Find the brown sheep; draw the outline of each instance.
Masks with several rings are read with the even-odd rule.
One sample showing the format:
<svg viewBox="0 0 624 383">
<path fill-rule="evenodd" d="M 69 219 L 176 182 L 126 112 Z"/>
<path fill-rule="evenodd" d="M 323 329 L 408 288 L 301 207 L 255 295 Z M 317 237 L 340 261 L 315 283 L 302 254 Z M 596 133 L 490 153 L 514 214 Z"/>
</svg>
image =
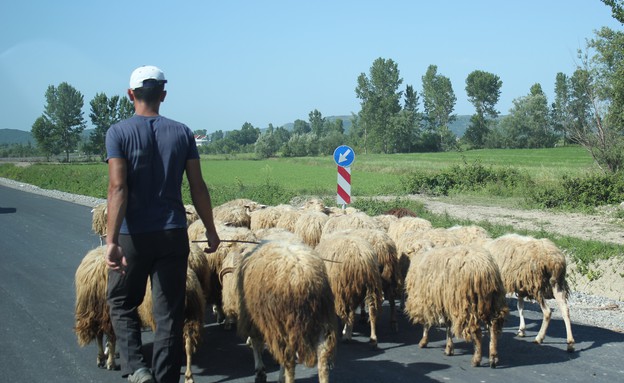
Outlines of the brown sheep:
<svg viewBox="0 0 624 383">
<path fill-rule="evenodd" d="M 216 317 L 217 322 L 221 323 L 226 319 L 222 308 L 223 304 L 222 297 L 222 286 L 219 275 L 223 267 L 223 261 L 229 252 L 238 250 L 253 244 L 257 239 L 250 229 L 243 227 L 233 227 L 221 225 L 217 225 L 217 231 L 222 241 L 215 253 L 205 253 L 204 255 L 208 261 L 208 267 L 210 275 L 210 294 L 206 296 L 207 304 L 211 306 Z M 204 234 L 197 239 L 198 243 L 202 249 L 207 246 L 202 246 L 206 238 Z"/>
<path fill-rule="evenodd" d="M 561 251 L 552 241 L 514 234 L 508 234 L 493 240 L 486 244 L 486 248 L 490 251 L 500 268 L 505 287 L 508 292 L 517 294 L 517 305 L 520 321 L 518 333 L 521 337 L 525 336 L 525 324 L 523 312 L 524 298 L 535 299 L 539 304 L 543 313 L 543 321 L 534 342 L 539 344 L 543 342 L 551 317 L 551 310 L 546 303 L 546 299 L 556 299 L 560 309 L 565 325 L 567 337 L 567 352 L 573 352 L 575 341 L 572 334 L 569 311 L 567 300 L 569 293 L 569 287 L 566 280 L 566 260 L 564 255 Z"/>
<path fill-rule="evenodd" d="M 106 246 L 100 246 L 90 251 L 84 256 L 75 273 L 75 285 L 76 293 L 74 330 L 77 336 L 78 343 L 82 348 L 96 339 L 98 348 L 97 366 L 111 370 L 119 369 L 115 362 L 115 343 L 116 339 L 110 317 L 110 311 L 106 299 L 108 269 L 105 260 Z M 107 336 L 107 346 L 108 354 L 106 354 L 103 343 L 103 336 Z"/>
<path fill-rule="evenodd" d="M 377 229 L 354 229 L 341 232 L 350 235 L 354 235 L 366 239 L 372 246 L 376 255 L 382 282 L 382 289 L 384 298 L 388 300 L 390 307 L 390 322 L 392 327 L 396 332 L 398 329 L 398 323 L 396 317 L 395 299 L 397 295 L 401 279 L 396 245 L 393 240 L 389 237 L 385 231 Z M 360 313 L 365 314 L 363 306 Z"/>
<path fill-rule="evenodd" d="M 332 234 L 323 236 L 316 249 L 325 261 L 330 282 L 335 298 L 336 312 L 344 324 L 343 337 L 345 341 L 351 341 L 356 310 L 365 299 L 369 307 L 370 335 L 370 343 L 373 348 L 377 348 L 376 324 L 378 313 L 382 303 L 382 283 L 375 251 L 371 244 L 365 239 L 352 235 L 348 235 L 341 232 L 337 232 Z"/>
<path fill-rule="evenodd" d="M 106 246 L 101 246 L 88 252 L 83 258 L 76 271 L 75 280 L 76 293 L 75 314 L 75 324 L 74 328 L 80 346 L 85 346 L 96 338 L 98 345 L 98 352 L 97 363 L 99 367 L 105 367 L 110 370 L 117 369 L 115 362 L 115 336 L 110 317 L 110 310 L 106 300 L 108 269 L 105 258 Z M 202 287 L 194 271 L 190 267 L 187 271 L 187 284 L 184 333 L 187 358 L 187 366 L 185 376 L 185 383 L 192 383 L 191 358 L 200 339 L 205 309 L 205 299 Z M 154 328 L 155 324 L 151 312 L 151 289 L 148 282 L 148 287 L 142 303 L 139 307 L 139 315 L 143 324 Z M 103 335 L 107 336 L 107 344 L 108 354 L 106 354 L 103 345 Z"/>
<path fill-rule="evenodd" d="M 271 354 L 280 365 L 280 382 L 294 383 L 296 359 L 308 366 L 318 365 L 319 382 L 325 383 L 329 382 L 329 366 L 333 358 L 336 346 L 336 315 L 334 309 L 334 300 L 324 263 L 316 252 L 304 244 L 278 241 L 264 241 L 251 252 L 242 258 L 236 272 L 238 276 L 239 312 L 238 334 L 245 339 L 250 336 L 254 354 L 256 377 L 256 382 L 267 381 L 261 354 L 265 342 Z"/>
<path fill-rule="evenodd" d="M 201 339 L 201 333 L 204 323 L 204 317 L 206 301 L 200 282 L 194 271 L 189 268 L 187 269 L 186 290 L 185 311 L 184 315 L 185 319 L 183 331 L 184 335 L 186 358 L 185 383 L 193 383 L 194 381 L 191 367 L 192 365 L 192 356 L 196 351 Z M 156 331 L 156 323 L 152 313 L 153 303 L 152 299 L 150 278 L 148 280 L 146 291 L 142 304 L 138 308 L 139 315 L 142 325 Z"/>
<path fill-rule="evenodd" d="M 437 247 L 427 251 L 410 264 L 406 279 L 407 298 L 405 312 L 413 323 L 423 324 L 423 339 L 419 342 L 420 347 L 426 347 L 428 340 L 428 329 L 442 322 L 446 325 L 447 340 L 445 350 L 445 355 L 453 355 L 454 351 L 452 336 L 461 336 L 467 341 L 473 341 L 475 350 L 472 360 L 472 366 L 479 366 L 482 358 L 481 343 L 482 334 L 481 325 L 488 327 L 490 332 L 489 359 L 490 367 L 495 368 L 498 362 L 497 338 L 501 331 L 504 319 L 508 312 L 505 297 L 505 292 L 499 269 L 489 252 L 480 246 Z"/>
</svg>

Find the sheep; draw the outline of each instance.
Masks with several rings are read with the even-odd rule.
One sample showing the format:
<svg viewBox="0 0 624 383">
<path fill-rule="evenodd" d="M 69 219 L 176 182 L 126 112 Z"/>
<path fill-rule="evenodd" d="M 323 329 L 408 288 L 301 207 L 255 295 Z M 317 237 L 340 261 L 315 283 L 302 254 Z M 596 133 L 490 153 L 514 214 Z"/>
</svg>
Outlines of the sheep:
<svg viewBox="0 0 624 383">
<path fill-rule="evenodd" d="M 190 204 L 185 204 L 184 207 L 186 215 L 187 227 L 199 219 L 199 216 L 194 205 Z"/>
<path fill-rule="evenodd" d="M 106 246 L 100 246 L 86 253 L 77 269 L 75 276 L 76 297 L 75 308 L 75 323 L 74 330 L 77 336 L 79 345 L 84 346 L 96 339 L 98 346 L 97 366 L 111 370 L 119 369 L 115 362 L 116 339 L 110 317 L 110 311 L 106 298 L 108 274 L 108 269 L 105 258 Z M 187 271 L 187 282 L 184 335 L 187 358 L 187 365 L 185 375 L 185 383 L 192 383 L 191 356 L 195 351 L 201 335 L 200 331 L 203 326 L 203 317 L 205 310 L 205 298 L 201 284 L 194 271 L 190 267 Z M 142 323 L 154 329 L 155 325 L 151 310 L 152 304 L 150 283 L 148 279 L 148 287 L 142 303 L 139 307 L 139 315 Z M 103 348 L 103 335 L 107 336 L 107 345 L 108 355 Z"/>
<path fill-rule="evenodd" d="M 486 229 L 476 225 L 462 226 L 457 225 L 446 229 L 449 231 L 454 233 L 459 239 L 463 244 L 478 244 L 483 245 L 493 239 L 489 235 Z"/>
<path fill-rule="evenodd" d="M 333 207 L 327 207 L 326 210 L 327 214 L 331 217 L 334 216 L 347 215 L 356 213 L 361 212 L 359 209 L 352 207 L 345 207 L 343 208 L 337 207 L 331 206 Z"/>
<path fill-rule="evenodd" d="M 294 233 L 296 227 L 297 221 L 301 216 L 304 212 L 302 210 L 298 210 L 292 209 L 294 210 L 284 210 L 276 222 L 275 225 L 276 228 L 282 228 Z"/>
<path fill-rule="evenodd" d="M 91 210 L 92 214 L 92 230 L 100 236 L 100 244 L 103 245 L 103 238 L 106 237 L 107 229 L 107 202 L 104 202 L 97 205 Z M 189 204 L 185 205 L 184 206 L 186 214 L 187 227 L 199 219 L 199 217 L 194 206 Z"/>
<path fill-rule="evenodd" d="M 373 348 L 377 349 L 377 341 L 376 328 L 377 314 L 382 302 L 382 283 L 375 251 L 371 244 L 364 239 L 357 236 L 337 232 L 323 236 L 316 249 L 321 256 L 328 263 L 326 265 L 331 287 L 335 297 L 336 312 L 344 324 L 343 337 L 345 341 L 351 341 L 356 309 L 366 299 L 369 308 L 370 338 L 369 342 Z"/>
<path fill-rule="evenodd" d="M 438 247 L 425 252 L 411 263 L 406 278 L 407 298 L 405 312 L 414 324 L 419 323 L 423 325 L 423 337 L 419 343 L 419 347 L 426 347 L 428 342 L 428 329 L 439 323 L 445 323 L 447 337 L 445 351 L 446 356 L 453 355 L 454 351 L 452 336 L 462 336 L 466 341 L 472 341 L 475 349 L 471 363 L 475 367 L 480 365 L 482 356 L 481 345 L 481 324 L 488 326 L 490 331 L 489 360 L 490 367 L 495 368 L 498 363 L 497 338 L 501 331 L 504 319 L 508 312 L 505 297 L 505 291 L 499 270 L 492 256 L 483 247 L 462 245 L 449 247 Z"/>
<path fill-rule="evenodd" d="M 405 288 L 405 279 L 411 262 L 426 251 L 433 249 L 434 245 L 432 241 L 428 239 L 419 239 L 417 233 L 409 231 L 404 233 L 403 233 L 396 244 L 397 250 L 399 274 L 400 277 L 399 282 L 400 308 L 403 309 L 405 308 L 406 293 Z"/>
<path fill-rule="evenodd" d="M 417 217 L 418 215 L 417 213 L 409 209 L 405 208 L 394 208 L 389 210 L 384 213 L 386 215 L 392 215 L 398 218 L 401 218 L 407 216 L 413 217 Z"/>
<path fill-rule="evenodd" d="M 566 260 L 564 255 L 558 247 L 551 241 L 547 239 L 538 239 L 528 236 L 523 236 L 516 234 L 507 234 L 491 241 L 485 245 L 492 254 L 500 268 L 505 287 L 509 293 L 515 293 L 517 297 L 517 305 L 520 321 L 518 336 L 524 337 L 526 328 L 523 314 L 524 298 L 533 299 L 538 302 L 543 313 L 543 321 L 534 342 L 540 345 L 543 341 L 551 318 L 551 310 L 546 303 L 546 299 L 556 299 L 565 324 L 567 339 L 567 352 L 573 352 L 575 341 L 572 334 L 568 303 L 569 287 L 566 280 Z"/>
<path fill-rule="evenodd" d="M 219 278 L 219 274 L 223 267 L 223 261 L 229 252 L 234 251 L 240 248 L 244 248 L 257 242 L 257 237 L 252 233 L 250 229 L 242 227 L 233 227 L 221 225 L 217 225 L 217 231 L 222 241 L 216 252 L 205 254 L 204 255 L 208 261 L 208 267 L 210 275 L 210 294 L 206 296 L 207 304 L 211 306 L 215 315 L 218 323 L 222 323 L 225 319 L 225 315 L 222 308 L 223 304 L 222 299 L 222 286 Z M 202 242 L 206 240 L 205 233 L 196 240 Z"/>
<path fill-rule="evenodd" d="M 373 219 L 387 232 L 388 229 L 391 223 L 398 221 L 398 217 L 394 215 L 384 214 L 379 215 L 373 216 Z"/>
<path fill-rule="evenodd" d="M 416 238 L 421 239 L 430 240 L 434 247 L 446 247 L 460 245 L 461 241 L 459 237 L 452 232 L 444 228 L 434 228 L 416 234 Z"/>
<path fill-rule="evenodd" d="M 201 339 L 201 331 L 203 327 L 206 301 L 201 284 L 193 269 L 187 268 L 186 289 L 184 317 L 185 319 L 183 332 L 184 336 L 186 357 L 185 383 L 194 383 L 192 368 L 192 356 L 196 351 Z M 139 317 L 143 326 L 151 328 L 152 332 L 156 330 L 156 324 L 155 319 L 152 313 L 153 304 L 151 290 L 151 281 L 148 279 L 145 295 L 142 304 L 138 307 Z"/>
<path fill-rule="evenodd" d="M 289 205 L 281 204 L 283 205 L 272 206 L 268 206 L 264 209 L 258 210 L 251 212 L 250 230 L 255 231 L 264 228 L 268 228 L 275 227 L 279 219 L 285 210 L 294 210 L 293 206 Z"/>
<path fill-rule="evenodd" d="M 357 212 L 349 214 L 331 216 L 324 225 L 322 236 L 328 235 L 341 230 L 362 228 L 373 229 L 380 229 L 382 228 L 374 219 L 363 212 Z"/>
<path fill-rule="evenodd" d="M 363 238 L 369 242 L 375 251 L 376 258 L 379 265 L 379 270 L 381 278 L 384 298 L 388 300 L 390 307 L 390 322 L 392 327 L 396 332 L 398 329 L 398 323 L 396 318 L 395 299 L 398 292 L 399 284 L 401 279 L 398 261 L 396 245 L 385 231 L 377 229 L 353 229 L 340 232 L 347 235 L 354 235 Z M 360 313 L 365 314 L 364 306 L 362 307 Z"/>
<path fill-rule="evenodd" d="M 408 216 L 400 218 L 395 222 L 391 222 L 389 226 L 387 231 L 389 236 L 398 244 L 400 238 L 402 234 L 408 231 L 421 232 L 432 229 L 433 227 L 430 221 L 417 217 L 411 217 Z"/>
<path fill-rule="evenodd" d="M 333 359 L 336 347 L 336 314 L 334 310 L 334 300 L 325 265 L 317 252 L 303 244 L 276 240 L 263 242 L 242 258 L 235 272 L 238 276 L 237 287 L 239 303 L 239 322 L 237 328 L 238 334 L 244 338 L 250 337 L 254 354 L 256 377 L 256 382 L 266 382 L 266 375 L 261 355 L 265 341 L 269 351 L 280 365 L 280 376 L 278 382 L 294 383 L 296 359 L 308 366 L 318 365 L 319 382 L 325 383 L 329 382 L 329 366 Z"/>
<path fill-rule="evenodd" d="M 329 219 L 327 215 L 321 212 L 313 211 L 305 211 L 298 219 L 295 225 L 294 233 L 306 244 L 313 248 L 318 244 L 322 235 L 324 226 Z"/>
<path fill-rule="evenodd" d="M 321 199 L 317 198 L 311 198 L 307 200 L 302 204 L 301 209 L 307 212 L 312 211 L 314 211 L 322 213 L 328 216 L 329 212 L 329 211 L 328 207 L 326 207 Z"/>
<path fill-rule="evenodd" d="M 107 228 L 107 202 L 104 202 L 97 205 L 91 210 L 92 216 L 92 230 L 100 236 L 100 245 L 103 245 L 103 240 L 106 236 Z"/>
<path fill-rule="evenodd" d="M 78 339 L 78 343 L 82 348 L 96 339 L 98 348 L 97 366 L 111 370 L 119 369 L 115 361 L 115 347 L 116 339 L 110 317 L 109 307 L 106 300 L 108 269 L 105 261 L 106 247 L 101 246 L 91 250 L 84 256 L 75 273 L 75 287 L 76 293 L 74 330 Z M 103 341 L 103 336 L 107 337 L 106 353 L 104 348 Z"/>
<path fill-rule="evenodd" d="M 265 208 L 266 206 L 249 199 L 235 199 L 213 208 L 213 216 L 215 220 L 226 223 L 230 226 L 243 227 L 250 228 L 251 222 L 251 212 Z"/>
</svg>

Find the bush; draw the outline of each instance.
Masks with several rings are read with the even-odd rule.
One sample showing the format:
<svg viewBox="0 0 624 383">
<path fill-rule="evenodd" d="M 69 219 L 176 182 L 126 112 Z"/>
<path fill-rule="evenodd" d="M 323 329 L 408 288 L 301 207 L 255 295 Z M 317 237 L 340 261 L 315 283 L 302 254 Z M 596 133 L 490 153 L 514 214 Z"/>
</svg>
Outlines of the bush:
<svg viewBox="0 0 624 383">
<path fill-rule="evenodd" d="M 473 164 L 455 165 L 437 174 L 429 175 L 417 173 L 408 176 L 402 181 L 405 191 L 409 193 L 421 193 L 435 195 L 448 195 L 451 191 L 457 192 L 487 188 L 490 190 L 496 190 L 500 193 L 506 190 L 509 191 L 521 185 L 531 185 L 532 181 L 528 175 L 524 175 L 514 168 L 503 168 L 495 169 L 491 166 L 487 167 L 483 166 L 478 160 Z"/>
<path fill-rule="evenodd" d="M 624 201 L 624 177 L 620 174 L 600 174 L 583 177 L 574 177 L 564 176 L 561 183 L 558 187 L 548 189 L 544 188 L 537 188 L 532 191 L 530 196 L 539 206 L 547 208 L 581 208 L 592 207 L 610 204 L 618 204 Z"/>
</svg>

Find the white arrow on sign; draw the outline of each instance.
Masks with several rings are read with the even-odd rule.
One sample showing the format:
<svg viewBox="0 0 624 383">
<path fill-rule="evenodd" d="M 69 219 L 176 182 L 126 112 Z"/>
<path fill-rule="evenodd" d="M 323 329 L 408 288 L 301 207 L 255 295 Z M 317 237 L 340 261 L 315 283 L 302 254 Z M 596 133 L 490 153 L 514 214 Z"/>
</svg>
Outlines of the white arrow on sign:
<svg viewBox="0 0 624 383">
<path fill-rule="evenodd" d="M 347 161 L 347 157 L 351 152 L 350 148 L 349 150 L 348 148 L 345 152 L 339 155 L 339 162 L 342 162 Z"/>
</svg>

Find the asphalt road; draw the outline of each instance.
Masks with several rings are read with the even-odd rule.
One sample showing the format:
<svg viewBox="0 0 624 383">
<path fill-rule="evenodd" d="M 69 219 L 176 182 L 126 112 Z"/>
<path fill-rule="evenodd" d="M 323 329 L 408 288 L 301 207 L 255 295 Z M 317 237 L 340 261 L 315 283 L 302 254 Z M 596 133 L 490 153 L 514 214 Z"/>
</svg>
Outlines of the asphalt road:
<svg viewBox="0 0 624 383">
<path fill-rule="evenodd" d="M 87 251 L 99 245 L 99 238 L 91 232 L 91 208 L 0 186 L 0 382 L 44 382 L 48 383 L 87 382 L 123 382 L 119 372 L 97 369 L 95 343 L 80 349 L 73 332 L 74 272 Z M 363 325 L 356 325 L 354 341 L 348 344 L 339 344 L 335 364 L 330 376 L 332 382 L 586 382 L 624 382 L 624 334 L 574 323 L 574 312 L 571 313 L 577 352 L 566 353 L 564 324 L 561 320 L 553 319 L 544 344 L 536 345 L 531 342 L 540 326 L 541 314 L 535 305 L 527 305 L 527 339 L 513 336 L 518 322 L 514 300 L 499 343 L 500 364 L 496 369 L 487 368 L 487 347 L 485 343 L 482 367 L 474 368 L 469 364 L 473 348 L 464 341 L 456 340 L 456 356 L 448 357 L 443 354 L 444 332 L 439 329 L 432 330 L 430 346 L 424 350 L 417 347 L 422 328 L 411 324 L 400 314 L 399 333 L 392 332 L 389 327 L 388 306 L 384 307 L 378 331 L 379 350 L 371 350 L 367 344 L 368 329 Z M 224 330 L 209 316 L 203 335 L 203 343 L 194 358 L 193 368 L 196 383 L 215 382 L 253 382 L 253 360 L 251 352 L 235 334 Z M 317 382 L 316 369 L 297 366 L 297 382 Z M 278 367 L 266 352 L 265 361 L 269 369 L 269 381 L 276 381 Z M 151 332 L 145 332 L 146 353 L 150 353 Z"/>
</svg>

